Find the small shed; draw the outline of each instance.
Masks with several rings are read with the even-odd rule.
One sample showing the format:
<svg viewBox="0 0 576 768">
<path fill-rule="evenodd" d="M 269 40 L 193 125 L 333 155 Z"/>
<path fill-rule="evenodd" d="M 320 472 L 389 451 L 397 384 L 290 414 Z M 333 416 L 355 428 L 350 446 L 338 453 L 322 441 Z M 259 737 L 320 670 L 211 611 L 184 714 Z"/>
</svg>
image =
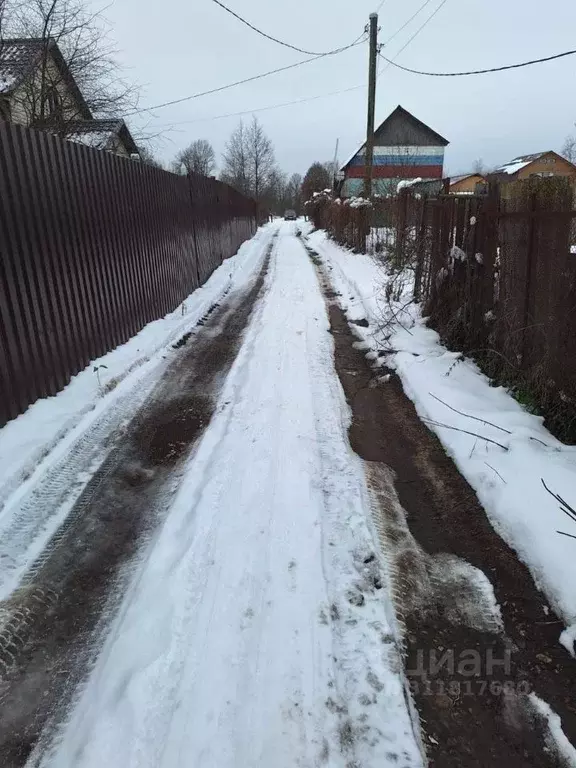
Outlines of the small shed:
<svg viewBox="0 0 576 768">
<path fill-rule="evenodd" d="M 450 177 L 449 190 L 449 194 L 473 194 L 477 192 L 479 187 L 486 184 L 486 177 L 479 173 L 469 173 L 467 174 L 456 175 Z"/>
</svg>

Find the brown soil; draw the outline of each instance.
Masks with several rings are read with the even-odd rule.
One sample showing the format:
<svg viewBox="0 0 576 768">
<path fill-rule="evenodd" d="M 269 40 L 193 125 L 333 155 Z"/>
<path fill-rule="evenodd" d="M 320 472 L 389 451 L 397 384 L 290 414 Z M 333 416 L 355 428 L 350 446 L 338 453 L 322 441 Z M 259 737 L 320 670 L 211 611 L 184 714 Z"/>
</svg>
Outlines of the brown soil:
<svg viewBox="0 0 576 768">
<path fill-rule="evenodd" d="M 215 305 L 200 322 L 174 345 L 176 356 L 145 405 L 127 428 L 120 447 L 114 450 L 90 482 L 66 522 L 39 561 L 27 583 L 14 596 L 7 607 L 11 617 L 5 640 L 0 637 L 0 765 L 4 768 L 22 767 L 38 742 L 45 743 L 53 727 L 64 717 L 66 707 L 96 654 L 100 638 L 119 601 L 128 565 L 165 515 L 183 468 L 183 459 L 188 456 L 213 413 L 218 392 L 239 350 L 244 330 L 264 281 L 268 262 L 267 258 L 256 282 L 247 293 L 231 295 L 220 305 Z"/>
<path fill-rule="evenodd" d="M 348 435 L 353 448 L 367 463 L 368 480 L 376 495 L 386 499 L 379 508 L 385 548 L 391 553 L 397 612 L 404 626 L 407 673 L 422 724 L 423 737 L 431 764 L 444 768 L 557 766 L 563 763 L 545 744 L 543 720 L 531 712 L 524 692 L 534 691 L 560 715 L 565 734 L 576 743 L 576 663 L 557 642 L 563 626 L 533 582 L 530 573 L 492 528 L 476 496 L 435 437 L 419 419 L 411 401 L 404 394 L 400 380 L 392 371 L 371 369 L 363 353 L 352 346 L 356 340 L 340 308 L 327 299 L 335 350 L 336 368 L 354 416 Z M 456 579 L 449 590 L 444 583 L 434 586 L 433 571 L 443 559 L 458 558 L 480 569 L 490 580 L 502 612 L 504 633 L 488 625 L 471 630 L 469 621 L 457 621 L 458 605 L 469 585 Z M 479 672 L 472 677 L 457 665 L 462 653 L 476 651 L 481 662 Z M 449 663 L 438 669 L 429 663 L 433 652 L 438 659 L 445 652 L 457 661 L 452 670 Z M 409 530 L 404 530 L 392 511 L 391 495 L 399 500 Z M 314 253 L 321 284 L 327 296 L 333 296 L 327 275 Z M 508 664 L 490 669 L 488 653 L 495 659 L 508 658 Z M 424 582 L 428 585 L 424 600 L 414 599 Z M 375 377 L 391 373 L 388 383 L 378 383 Z M 390 477 L 391 492 L 382 476 Z"/>
</svg>

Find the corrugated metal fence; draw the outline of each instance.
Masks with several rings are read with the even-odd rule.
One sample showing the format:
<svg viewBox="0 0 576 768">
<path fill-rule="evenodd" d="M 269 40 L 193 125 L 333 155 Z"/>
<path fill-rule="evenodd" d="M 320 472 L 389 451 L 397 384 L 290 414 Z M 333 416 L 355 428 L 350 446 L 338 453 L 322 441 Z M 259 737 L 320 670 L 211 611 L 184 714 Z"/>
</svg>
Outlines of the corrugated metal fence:
<svg viewBox="0 0 576 768">
<path fill-rule="evenodd" d="M 186 178 L 15 125 L 0 122 L 0 426 L 23 411 L 36 399 L 59 392 L 86 364 L 134 336 L 144 325 L 174 309 L 256 230 L 256 204 L 221 182 L 201 177 Z"/>
</svg>

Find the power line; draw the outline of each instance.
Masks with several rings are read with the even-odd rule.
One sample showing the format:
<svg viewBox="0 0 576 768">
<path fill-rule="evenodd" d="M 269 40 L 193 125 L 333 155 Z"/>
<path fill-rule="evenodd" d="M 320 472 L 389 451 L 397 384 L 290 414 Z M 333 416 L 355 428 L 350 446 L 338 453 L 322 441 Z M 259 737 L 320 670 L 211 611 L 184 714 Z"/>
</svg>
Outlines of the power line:
<svg viewBox="0 0 576 768">
<path fill-rule="evenodd" d="M 443 0 L 440 4 L 411 37 L 400 50 L 396 54 L 394 58 L 395 60 L 408 46 L 432 20 L 442 8 L 446 4 L 447 0 Z"/>
<path fill-rule="evenodd" d="M 391 42 L 394 38 L 410 24 L 432 0 L 426 0 L 420 7 L 400 28 L 396 30 L 391 37 L 387 39 L 384 45 L 386 45 Z"/>
<path fill-rule="evenodd" d="M 379 71 L 378 75 L 382 75 L 390 65 L 394 63 L 395 59 L 399 56 L 430 22 L 447 2 L 447 0 L 443 0 L 440 4 L 403 46 L 395 55 L 392 60 L 385 59 L 388 63 Z M 386 57 L 380 56 L 384 59 Z"/>
<path fill-rule="evenodd" d="M 341 47 L 327 52 L 314 52 L 306 50 L 285 42 L 268 34 L 255 26 L 219 0 L 213 0 L 214 3 L 230 14 L 242 23 L 263 37 L 285 47 L 307 55 L 316 56 L 325 56 L 334 55 L 345 50 L 350 46 Z M 363 33 L 353 41 L 352 45 L 356 44 L 364 34 Z"/>
<path fill-rule="evenodd" d="M 244 84 L 251 82 L 285 71 L 292 69 L 317 60 L 326 57 L 327 54 L 320 54 L 308 59 L 285 66 L 222 86 L 207 91 L 201 92 L 169 101 L 125 113 L 126 117 L 162 108 L 216 93 Z M 342 52 L 360 44 L 360 40 L 342 49 Z"/>
<path fill-rule="evenodd" d="M 393 66 L 413 74 L 423 75 L 433 77 L 455 77 L 475 75 L 502 71 L 521 68 L 562 58 L 568 56 L 576 54 L 576 50 L 571 50 L 562 53 L 542 58 L 511 65 L 471 71 L 442 73 L 416 70 L 400 65 L 380 54 L 380 57 Z"/>
<path fill-rule="evenodd" d="M 301 104 L 337 95 L 366 87 L 365 83 L 344 89 L 296 100 L 243 111 L 212 116 L 204 118 L 198 118 L 170 123 L 167 127 L 203 122 L 241 116 Z"/>
<path fill-rule="evenodd" d="M 277 109 L 309 102 L 365 88 L 366 83 L 355 86 L 301 99 L 276 104 L 254 109 L 222 114 L 208 117 L 170 123 L 168 127 L 229 118 L 242 116 L 259 112 L 269 111 Z M 129 114 L 134 114 L 167 106 L 189 100 L 237 85 L 287 69 L 301 65 L 325 56 L 326 54 L 319 54 L 313 58 L 303 61 L 282 69 L 273 71 L 227 86 L 204 93 L 198 94 L 164 104 L 151 107 Z M 388 40 L 387 43 L 404 29 L 432 0 L 427 0 Z M 419 33 L 440 8 L 440 6 L 408 42 L 406 46 Z M 360 44 L 358 40 L 349 47 Z M 386 66 L 378 73 L 381 74 L 388 67 Z M 385 1 L 385 0 L 381 0 L 380 9 Z M 360 37 L 364 37 L 364 31 Z"/>
<path fill-rule="evenodd" d="M 332 54 L 325 53 L 315 55 L 311 58 L 264 73 L 207 91 L 126 113 L 129 116 L 162 108 L 216 93 L 288 70 L 311 62 Z M 294 101 L 277 104 L 255 109 L 220 115 L 177 123 L 170 125 L 179 125 L 220 119 L 276 109 L 308 102 L 364 88 L 365 84 L 356 86 Z M 387 40 L 386 45 L 409 24 L 432 0 L 426 0 L 420 8 Z M 447 0 L 443 0 L 441 4 L 408 41 L 398 53 L 395 58 L 403 51 L 438 12 Z M 339 50 L 340 53 L 360 44 L 365 34 L 365 31 L 351 44 Z M 389 63 L 377 74 L 381 74 L 390 66 L 390 61 L 382 56 Z M 381 8 L 385 0 L 378 6 Z"/>
</svg>

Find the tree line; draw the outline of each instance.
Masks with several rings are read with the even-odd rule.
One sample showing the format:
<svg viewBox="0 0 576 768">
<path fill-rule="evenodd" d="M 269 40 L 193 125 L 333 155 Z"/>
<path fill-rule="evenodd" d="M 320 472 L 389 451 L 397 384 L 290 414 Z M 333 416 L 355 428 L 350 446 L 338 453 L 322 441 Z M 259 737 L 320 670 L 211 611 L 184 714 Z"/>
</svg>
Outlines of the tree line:
<svg viewBox="0 0 576 768">
<path fill-rule="evenodd" d="M 304 177 L 297 173 L 289 175 L 283 172 L 277 164 L 273 145 L 257 118 L 253 116 L 248 124 L 241 120 L 233 131 L 224 149 L 219 179 L 246 195 L 254 198 L 262 208 L 276 214 L 282 214 L 285 210 L 292 209 L 299 213 L 303 211 L 303 203 L 315 193 L 333 186 L 333 172 L 332 163 L 313 163 Z M 217 167 L 215 150 L 207 139 L 197 139 L 178 153 L 170 168 L 173 172 L 183 174 L 194 173 L 207 176 L 215 176 Z"/>
<path fill-rule="evenodd" d="M 32 38 L 42 44 L 43 52 L 37 77 L 27 79 L 22 86 L 24 103 L 30 126 L 66 137 L 74 132 L 78 120 L 84 118 L 86 109 L 96 118 L 116 118 L 134 111 L 138 105 L 140 88 L 124 79 L 115 48 L 109 37 L 110 25 L 101 11 L 93 10 L 87 0 L 0 0 L 0 54 L 6 40 Z M 230 136 L 221 158 L 219 178 L 244 194 L 253 197 L 264 210 L 281 215 L 288 208 L 302 213 L 304 203 L 312 194 L 333 186 L 333 163 L 314 162 L 304 177 L 297 173 L 288 174 L 281 170 L 276 160 L 273 144 L 258 119 L 254 116 L 248 121 L 240 120 Z M 178 153 L 166 169 L 179 174 L 197 173 L 206 176 L 215 176 L 217 172 L 216 152 L 208 139 L 197 139 Z M 83 104 L 55 103 L 66 90 L 64 80 L 66 75 L 50 65 L 50 41 L 56 42 L 82 95 Z M 139 146 L 140 160 L 151 165 L 163 167 L 150 148 L 150 140 L 158 138 L 143 131 L 134 136 Z"/>
</svg>

